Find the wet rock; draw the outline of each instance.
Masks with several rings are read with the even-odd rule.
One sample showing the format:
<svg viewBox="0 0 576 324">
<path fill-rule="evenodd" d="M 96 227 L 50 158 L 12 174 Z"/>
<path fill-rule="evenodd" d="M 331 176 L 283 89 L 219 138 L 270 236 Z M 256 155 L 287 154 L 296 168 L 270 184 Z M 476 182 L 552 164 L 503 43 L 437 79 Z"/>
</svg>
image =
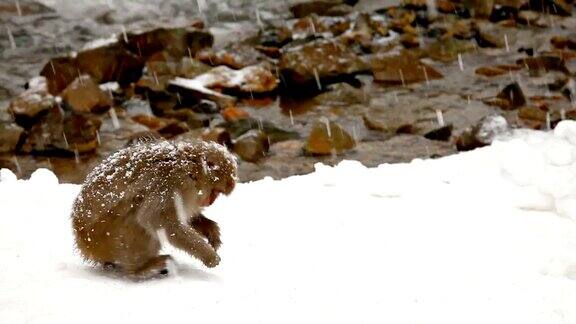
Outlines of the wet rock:
<svg viewBox="0 0 576 324">
<path fill-rule="evenodd" d="M 516 82 L 506 86 L 499 94 L 498 94 L 496 98 L 502 100 L 500 107 L 505 110 L 511 110 L 516 109 L 525 105 L 526 103 L 526 99 L 522 90 L 519 84 Z"/>
<path fill-rule="evenodd" d="M 443 78 L 443 75 L 432 67 L 419 61 L 417 57 L 407 52 L 403 53 L 402 55 L 378 57 L 372 60 L 372 68 L 374 75 L 374 80 L 382 83 L 398 85 L 402 85 L 419 82 L 434 80 Z"/>
<path fill-rule="evenodd" d="M 249 114 L 245 111 L 236 107 L 228 107 L 221 111 L 222 115 L 226 121 L 236 121 L 241 119 L 245 119 L 249 117 Z"/>
<path fill-rule="evenodd" d="M 201 50 L 212 46 L 214 42 L 214 38 L 212 34 L 206 31 L 192 27 L 186 28 L 161 28 L 135 33 L 129 33 L 121 40 L 122 45 L 132 52 L 145 59 L 153 54 L 161 51 L 165 51 L 176 58 L 180 58 L 184 56 L 190 56 L 194 57 Z"/>
<path fill-rule="evenodd" d="M 208 100 L 201 100 L 200 102 L 195 105 L 191 108 L 194 112 L 206 114 L 215 114 L 220 112 L 220 108 L 215 102 Z"/>
<path fill-rule="evenodd" d="M 27 153 L 42 153 L 47 154 L 61 152 L 75 153 L 73 152 L 83 153 L 92 152 L 99 146 L 98 131 L 101 124 L 100 120 L 86 116 L 70 113 L 66 113 L 60 108 L 56 106 L 51 108 L 46 116 L 45 116 L 30 129 L 28 136 L 21 150 Z"/>
<path fill-rule="evenodd" d="M 447 141 L 451 138 L 453 130 L 453 125 L 447 125 L 431 131 L 425 134 L 424 133 L 424 137 L 431 140 L 442 141 Z"/>
<path fill-rule="evenodd" d="M 218 51 L 210 49 L 203 50 L 196 56 L 200 61 L 211 66 L 216 66 L 225 65 L 234 69 L 240 69 L 259 64 L 268 60 L 265 55 L 254 48 L 254 47 L 243 44 L 234 44 L 226 48 Z"/>
<path fill-rule="evenodd" d="M 534 74 L 538 74 L 547 71 L 557 71 L 562 72 L 566 74 L 571 74 L 567 68 L 564 59 L 560 57 L 548 55 L 542 55 L 540 56 L 520 59 L 515 63 L 526 67 Z"/>
<path fill-rule="evenodd" d="M 571 16 L 572 8 L 570 4 L 563 0 L 529 0 L 529 6 L 531 9 L 546 13 L 563 16 Z"/>
<path fill-rule="evenodd" d="M 157 130 L 166 125 L 166 121 L 158 117 L 152 116 L 154 115 L 138 114 L 140 115 L 131 116 L 132 120 L 153 130 Z"/>
<path fill-rule="evenodd" d="M 538 124 L 544 124 L 550 117 L 548 109 L 543 109 L 539 107 L 531 106 L 527 107 L 523 107 L 518 110 L 518 117 L 523 120 L 527 121 L 538 122 Z"/>
<path fill-rule="evenodd" d="M 24 132 L 24 129 L 14 123 L 0 121 L 0 153 L 5 153 L 17 151 L 16 150 L 21 140 L 22 136 Z"/>
<path fill-rule="evenodd" d="M 48 14 L 55 13 L 55 11 L 41 3 L 36 1 L 7 1 L 0 4 L 0 16 L 12 16 L 12 17 L 20 15 L 24 16 L 33 15 Z"/>
<path fill-rule="evenodd" d="M 246 93 L 266 93 L 274 91 L 277 87 L 280 81 L 269 70 L 261 66 L 250 66 L 237 71 L 224 66 L 219 66 L 191 80 L 193 82 L 201 84 L 206 88 L 218 90 L 223 90 Z"/>
<path fill-rule="evenodd" d="M 305 153 L 312 155 L 323 155 L 340 154 L 349 150 L 353 149 L 356 145 L 354 138 L 341 127 L 341 126 L 334 122 L 318 122 L 313 126 L 304 148 Z"/>
<path fill-rule="evenodd" d="M 326 11 L 325 15 L 328 16 L 338 17 L 339 16 L 346 16 L 352 14 L 354 11 L 354 7 L 347 4 L 341 4 L 336 6 L 332 7 Z"/>
<path fill-rule="evenodd" d="M 256 162 L 265 157 L 270 149 L 270 143 L 267 136 L 264 132 L 257 130 L 251 130 L 239 137 L 234 141 L 233 148 L 234 152 L 242 159 L 249 162 Z"/>
<path fill-rule="evenodd" d="M 517 71 L 523 67 L 516 65 L 497 65 L 495 66 L 489 66 L 477 68 L 475 71 L 476 74 L 481 75 L 488 77 L 493 77 L 508 74 L 513 71 Z"/>
<path fill-rule="evenodd" d="M 320 16 L 328 14 L 331 9 L 336 6 L 344 4 L 348 5 L 352 5 L 356 4 L 357 0 L 318 0 L 312 1 L 298 3 L 291 6 L 290 10 L 292 14 L 295 18 L 303 18 L 308 16 L 312 14 L 320 15 Z"/>
<path fill-rule="evenodd" d="M 202 132 L 201 137 L 204 141 L 212 141 L 228 147 L 232 147 L 232 141 L 230 133 L 224 128 L 222 127 L 216 127 L 212 128 L 209 128 Z"/>
<path fill-rule="evenodd" d="M 20 125 L 25 127 L 29 127 L 42 115 L 57 104 L 55 97 L 49 94 L 48 91 L 46 79 L 42 77 L 38 77 L 29 82 L 29 88 L 11 101 L 8 110 L 14 117 L 15 121 Z"/>
<path fill-rule="evenodd" d="M 297 132 L 289 131 L 285 130 L 266 120 L 259 120 L 252 118 L 243 118 L 225 122 L 216 126 L 226 129 L 230 134 L 232 138 L 236 138 L 251 130 L 261 130 L 266 133 L 271 144 L 288 140 L 299 139 L 300 137 Z"/>
<path fill-rule="evenodd" d="M 518 17 L 519 8 L 514 6 L 504 5 L 497 5 L 495 6 L 494 6 L 489 18 L 490 22 L 499 22 L 507 20 L 514 20 Z"/>
<path fill-rule="evenodd" d="M 183 122 L 179 122 L 175 121 L 177 122 L 170 122 L 168 123 L 164 126 L 158 129 L 156 131 L 164 137 L 169 139 L 185 133 L 189 131 L 190 131 L 190 129 L 187 123 Z"/>
<path fill-rule="evenodd" d="M 355 74 L 367 70 L 367 64 L 345 46 L 335 41 L 317 40 L 304 45 L 288 49 L 282 56 L 279 63 L 279 68 L 286 82 L 290 85 L 296 85 L 315 84 L 319 89 L 323 88 L 322 83 L 330 80 Z"/>
<path fill-rule="evenodd" d="M 420 40 L 418 36 L 410 34 L 405 34 L 400 37 L 400 43 L 407 49 L 419 47 L 420 45 Z"/>
<path fill-rule="evenodd" d="M 503 116 L 495 114 L 496 115 L 490 115 L 483 118 L 473 127 L 464 131 L 458 138 L 456 142 L 457 148 L 460 151 L 467 151 L 489 145 L 498 137 L 506 134 L 510 132 L 510 128 L 508 122 Z"/>
<path fill-rule="evenodd" d="M 539 26 L 538 22 L 541 18 L 540 14 L 534 11 L 528 10 L 523 10 L 518 13 L 517 20 L 519 23 L 531 26 Z"/>
<path fill-rule="evenodd" d="M 463 54 L 471 51 L 475 49 L 475 45 L 471 41 L 460 40 L 452 38 L 448 38 L 444 39 L 441 39 L 429 45 L 425 53 L 431 58 L 438 61 L 449 63 L 457 59 L 459 54 Z"/>
<path fill-rule="evenodd" d="M 57 95 L 69 85 L 78 75 L 78 66 L 75 58 L 69 57 L 59 57 L 55 58 L 52 58 L 43 68 L 39 74 L 47 79 L 48 91 L 52 94 Z"/>
<path fill-rule="evenodd" d="M 487 18 L 491 16 L 493 9 L 495 1 L 496 0 L 473 0 L 469 1 L 471 11 L 473 16 L 476 17 Z"/>
<path fill-rule="evenodd" d="M 576 50 L 576 35 L 571 35 L 573 36 L 556 36 L 551 39 L 551 42 L 554 47 L 560 49 L 564 49 L 568 48 L 569 49 Z"/>
<path fill-rule="evenodd" d="M 281 48 L 287 44 L 292 41 L 292 33 L 288 27 L 284 26 L 279 26 L 277 27 L 263 30 L 259 36 L 259 40 L 260 44 L 264 46 L 271 47 Z"/>
<path fill-rule="evenodd" d="M 510 42 L 512 34 L 498 28 L 494 25 L 488 24 L 478 24 L 477 27 L 476 39 L 478 46 L 482 47 L 495 48 L 503 48 L 505 45 L 505 36 L 509 37 L 509 42 Z"/>
<path fill-rule="evenodd" d="M 90 75 L 98 84 L 115 81 L 122 85 L 127 85 L 138 80 L 141 76 L 144 65 L 144 61 L 136 55 L 126 50 L 116 43 L 112 45 L 94 48 L 82 51 L 76 56 L 77 65 L 80 73 Z"/>
<path fill-rule="evenodd" d="M 148 78 L 161 78 L 164 76 L 175 77 L 175 76 L 187 78 L 193 78 L 209 71 L 211 67 L 205 64 L 200 61 L 190 57 L 177 58 L 172 56 L 167 52 L 163 51 L 151 55 L 146 62 L 146 67 Z"/>
<path fill-rule="evenodd" d="M 182 100 L 200 102 L 200 100 L 206 99 L 217 103 L 221 107 L 227 107 L 232 105 L 236 102 L 236 98 L 208 88 L 202 83 L 196 80 L 177 77 L 169 82 L 167 89 L 168 90 L 177 94 Z M 178 103 L 173 101 L 169 101 L 170 105 L 167 110 L 174 108 L 173 107 Z M 163 111 L 167 109 L 159 109 Z"/>
<path fill-rule="evenodd" d="M 88 49 L 81 52 L 75 57 L 60 57 L 51 59 L 41 70 L 40 75 L 46 77 L 48 84 L 48 89 L 51 94 L 56 95 L 62 91 L 81 74 L 88 74 L 98 83 L 103 83 L 115 81 L 121 85 L 125 85 L 138 80 L 141 76 L 144 63 L 140 58 L 116 44 L 106 46 Z"/>
<path fill-rule="evenodd" d="M 67 107 L 77 113 L 101 113 L 107 111 L 107 109 L 111 107 L 112 103 L 112 99 L 109 94 L 101 90 L 99 86 L 93 81 L 91 77 L 87 75 L 83 75 L 78 78 L 69 85 L 62 93 L 62 98 Z"/>
</svg>

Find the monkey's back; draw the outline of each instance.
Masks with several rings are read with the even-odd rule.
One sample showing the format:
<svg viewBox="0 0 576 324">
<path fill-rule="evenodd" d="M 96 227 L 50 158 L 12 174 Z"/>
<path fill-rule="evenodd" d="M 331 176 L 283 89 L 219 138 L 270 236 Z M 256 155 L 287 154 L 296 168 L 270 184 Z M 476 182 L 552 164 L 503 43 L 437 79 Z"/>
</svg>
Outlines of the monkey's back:
<svg viewBox="0 0 576 324">
<path fill-rule="evenodd" d="M 115 257 L 116 253 L 121 253 L 125 244 L 140 244 L 142 236 L 154 236 L 153 229 L 147 226 L 150 215 L 158 215 L 171 199 L 175 188 L 179 187 L 190 172 L 201 173 L 203 167 L 200 157 L 205 150 L 214 149 L 214 145 L 201 142 L 174 142 L 162 141 L 158 142 L 137 144 L 121 150 L 107 158 L 89 173 L 73 205 L 71 217 L 76 240 L 76 246 L 86 259 L 95 262 L 107 262 Z M 140 247 L 145 250 L 147 246 Z"/>
</svg>

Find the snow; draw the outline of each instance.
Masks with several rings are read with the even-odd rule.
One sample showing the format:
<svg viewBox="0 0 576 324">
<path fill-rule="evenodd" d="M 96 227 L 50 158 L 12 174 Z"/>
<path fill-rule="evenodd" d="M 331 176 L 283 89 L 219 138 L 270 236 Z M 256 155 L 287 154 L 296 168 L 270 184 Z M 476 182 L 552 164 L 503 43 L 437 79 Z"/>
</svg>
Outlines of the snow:
<svg viewBox="0 0 576 324">
<path fill-rule="evenodd" d="M 219 222 L 223 232 L 222 262 L 216 269 L 206 269 L 200 262 L 167 247 L 177 260 L 174 274 L 165 279 L 142 282 L 124 280 L 84 264 L 74 250 L 69 213 L 79 186 L 59 184 L 48 170 L 38 170 L 29 181 L 18 180 L 5 169 L 0 175 L 0 323 L 56 323 L 151 322 L 269 323 L 576 323 L 576 154 L 576 122 L 561 122 L 553 132 L 520 131 L 485 148 L 436 160 L 416 160 L 407 164 L 382 165 L 377 168 L 365 168 L 356 162 L 346 161 L 335 167 L 317 165 L 316 173 L 274 181 L 270 179 L 239 185 L 232 195 L 221 198 L 204 213 Z"/>
</svg>

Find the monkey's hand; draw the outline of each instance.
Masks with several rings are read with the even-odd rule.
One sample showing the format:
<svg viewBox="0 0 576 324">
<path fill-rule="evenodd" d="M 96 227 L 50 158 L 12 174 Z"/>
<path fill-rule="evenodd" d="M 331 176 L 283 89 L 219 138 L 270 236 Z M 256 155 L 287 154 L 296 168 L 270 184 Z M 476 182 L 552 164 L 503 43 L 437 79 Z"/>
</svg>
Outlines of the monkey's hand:
<svg viewBox="0 0 576 324">
<path fill-rule="evenodd" d="M 190 225 L 199 232 L 202 236 L 206 238 L 208 242 L 214 249 L 214 250 L 218 250 L 222 243 L 220 237 L 220 231 L 219 227 L 217 223 L 207 218 L 201 214 L 200 214 L 190 219 Z"/>
<path fill-rule="evenodd" d="M 203 260 L 202 260 L 205 266 L 211 268 L 216 267 L 219 263 L 221 259 L 220 258 L 215 252 L 214 254 L 207 257 Z"/>
</svg>

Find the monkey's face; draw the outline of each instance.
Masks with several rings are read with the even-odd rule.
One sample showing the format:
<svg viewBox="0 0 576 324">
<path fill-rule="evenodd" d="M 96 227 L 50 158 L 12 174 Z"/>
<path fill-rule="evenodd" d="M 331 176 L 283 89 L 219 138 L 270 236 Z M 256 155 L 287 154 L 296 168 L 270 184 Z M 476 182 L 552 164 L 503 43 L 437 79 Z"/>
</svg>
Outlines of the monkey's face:
<svg viewBox="0 0 576 324">
<path fill-rule="evenodd" d="M 237 165 L 234 157 L 224 149 L 218 149 L 205 151 L 200 162 L 200 168 L 197 164 L 190 173 L 189 176 L 194 183 L 197 190 L 197 200 L 199 206 L 211 206 L 220 194 L 229 195 L 234 189 L 237 177 Z"/>
</svg>

